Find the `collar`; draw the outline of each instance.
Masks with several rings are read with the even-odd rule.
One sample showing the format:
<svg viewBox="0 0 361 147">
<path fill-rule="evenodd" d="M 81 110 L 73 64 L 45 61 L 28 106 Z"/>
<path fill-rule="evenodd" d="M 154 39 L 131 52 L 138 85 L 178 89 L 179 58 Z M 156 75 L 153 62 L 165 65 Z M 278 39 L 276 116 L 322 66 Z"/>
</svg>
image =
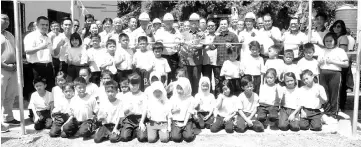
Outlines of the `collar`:
<svg viewBox="0 0 361 147">
<path fill-rule="evenodd" d="M 37 35 L 48 37 L 48 35 L 46 33 L 44 34 L 41 33 L 40 30 L 35 30 L 34 33 L 39 34 Z"/>
</svg>

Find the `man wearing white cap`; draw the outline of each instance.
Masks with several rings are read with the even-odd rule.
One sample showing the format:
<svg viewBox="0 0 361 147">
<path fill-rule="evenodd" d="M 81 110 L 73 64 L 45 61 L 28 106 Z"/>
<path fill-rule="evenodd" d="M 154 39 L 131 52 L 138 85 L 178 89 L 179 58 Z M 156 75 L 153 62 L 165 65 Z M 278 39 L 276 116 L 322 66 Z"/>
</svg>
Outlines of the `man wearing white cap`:
<svg viewBox="0 0 361 147">
<path fill-rule="evenodd" d="M 148 38 L 148 42 L 153 42 L 153 35 L 152 31 L 148 27 L 150 21 L 150 17 L 149 17 L 148 13 L 144 12 L 140 14 L 138 19 L 140 23 L 140 27 L 135 30 L 131 33 L 132 38 L 129 38 L 134 40 L 130 40 L 130 42 L 134 41 L 135 44 L 138 44 L 138 38 L 141 36 L 146 36 Z"/>
<path fill-rule="evenodd" d="M 167 59 L 169 65 L 171 69 L 171 71 L 168 75 L 168 83 L 176 80 L 175 73 L 178 67 L 179 59 L 178 50 L 177 52 L 176 46 L 179 41 L 182 37 L 180 33 L 180 32 L 173 28 L 174 19 L 172 14 L 170 13 L 166 13 L 163 18 L 163 22 L 165 25 L 164 29 L 160 29 L 156 32 L 154 37 L 156 41 L 163 42 L 164 48 L 162 55 L 163 58 Z"/>
<path fill-rule="evenodd" d="M 258 30 L 255 29 L 254 26 L 255 21 L 256 17 L 254 13 L 253 12 L 249 12 L 245 15 L 245 19 L 246 29 L 239 33 L 238 38 L 241 43 L 243 43 L 242 46 L 241 52 L 240 54 L 240 58 L 241 62 L 245 62 L 245 58 L 247 58 L 251 56 L 251 52 L 249 49 L 249 43 L 252 41 L 257 40 L 258 34 Z"/>
<path fill-rule="evenodd" d="M 161 24 L 162 26 L 161 22 L 162 23 L 160 19 L 159 18 L 155 18 L 155 20 L 154 18 L 152 23 L 153 25 L 153 29 L 152 27 L 153 31 L 154 35 L 155 33 L 158 29 L 161 29 Z"/>
<path fill-rule="evenodd" d="M 272 26 L 273 20 L 272 22 L 272 18 L 270 14 L 267 14 L 263 16 L 263 22 L 264 28 L 260 29 L 259 32 L 259 40 L 263 40 L 258 42 L 263 45 L 264 50 L 260 53 L 265 57 L 269 56 L 268 55 L 268 51 L 267 53 L 269 47 L 280 42 L 281 38 L 281 32 L 279 28 Z"/>
<path fill-rule="evenodd" d="M 187 68 L 187 74 L 192 86 L 192 93 L 194 96 L 197 92 L 199 83 L 198 82 L 200 78 L 201 74 L 201 68 L 203 63 L 203 59 L 202 52 L 203 46 L 204 45 L 200 44 L 202 39 L 203 42 L 204 38 L 204 33 L 199 30 L 199 24 L 200 16 L 196 13 L 192 13 L 189 18 L 190 26 L 190 30 L 188 31 L 184 31 L 182 34 L 182 39 L 185 43 L 182 47 L 180 54 L 181 63 Z"/>
</svg>

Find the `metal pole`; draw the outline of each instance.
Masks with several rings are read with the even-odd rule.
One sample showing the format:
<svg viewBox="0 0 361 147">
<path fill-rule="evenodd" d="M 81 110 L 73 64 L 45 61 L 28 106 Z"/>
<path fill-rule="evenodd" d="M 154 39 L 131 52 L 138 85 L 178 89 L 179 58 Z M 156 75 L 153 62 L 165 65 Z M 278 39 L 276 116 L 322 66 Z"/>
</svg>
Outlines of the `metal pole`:
<svg viewBox="0 0 361 147">
<path fill-rule="evenodd" d="M 17 83 L 18 88 L 18 92 L 19 104 L 20 113 L 21 129 L 22 135 L 24 135 L 26 134 L 25 130 L 24 113 L 23 104 L 23 100 L 22 73 L 22 63 L 23 65 L 22 58 L 22 51 L 20 47 L 21 41 L 20 43 L 21 34 L 20 30 L 19 17 L 18 0 L 14 0 L 13 2 L 14 10 L 14 14 L 15 32 L 15 38 L 16 56 L 17 79 L 18 85 Z"/>
<path fill-rule="evenodd" d="M 71 20 L 74 21 L 74 0 L 71 0 L 71 6 L 70 4 L 71 14 Z"/>
<path fill-rule="evenodd" d="M 308 31 L 308 42 L 311 42 L 312 32 L 312 0 L 307 1 L 309 2 L 308 5 L 309 3 L 308 10 L 309 8 L 308 12 L 309 10 L 308 15 L 309 13 L 308 18 L 308 28 L 309 26 Z M 302 5 L 302 2 L 301 3 Z"/>
<path fill-rule="evenodd" d="M 361 5 L 359 1 L 358 4 L 358 10 L 357 18 L 358 16 L 357 23 L 357 39 L 358 47 L 356 65 L 356 79 L 357 83 L 355 83 L 354 96 L 354 109 L 353 114 L 352 129 L 352 133 L 353 137 L 356 137 L 357 133 L 358 114 L 359 98 L 360 80 L 360 72 L 361 52 L 361 43 L 360 45 L 361 39 Z"/>
</svg>

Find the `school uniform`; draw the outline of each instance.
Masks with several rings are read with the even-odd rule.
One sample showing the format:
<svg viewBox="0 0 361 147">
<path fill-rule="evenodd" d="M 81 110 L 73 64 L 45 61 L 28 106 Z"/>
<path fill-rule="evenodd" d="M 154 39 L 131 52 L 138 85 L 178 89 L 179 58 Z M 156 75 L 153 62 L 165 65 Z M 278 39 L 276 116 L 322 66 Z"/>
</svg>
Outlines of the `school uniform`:
<svg viewBox="0 0 361 147">
<path fill-rule="evenodd" d="M 122 78 L 126 78 L 127 79 L 129 74 L 130 75 L 133 71 L 133 69 L 132 67 L 134 51 L 133 50 L 128 48 L 129 49 L 124 49 L 119 45 L 117 50 L 115 52 L 115 60 L 118 62 L 122 62 L 116 67 L 117 69 L 116 81 L 119 82 Z"/>
<path fill-rule="evenodd" d="M 307 69 L 311 71 L 312 71 L 313 75 L 317 76 L 314 78 L 318 79 L 320 73 L 319 64 L 317 60 L 313 58 L 310 60 L 308 60 L 304 58 L 303 58 L 298 61 L 297 65 L 301 71 L 301 72 Z M 300 82 L 299 83 L 299 87 L 303 86 L 304 85 L 302 81 Z M 303 78 L 301 77 L 300 77 L 301 79 Z"/>
<path fill-rule="evenodd" d="M 347 54 L 346 53 L 343 49 L 339 48 L 335 48 L 333 49 L 326 49 L 324 50 L 324 54 L 319 57 L 318 59 L 320 60 L 324 60 L 324 63 L 321 63 L 320 68 L 321 69 L 320 76 L 320 83 L 324 88 L 329 98 L 329 100 L 324 106 L 325 114 L 333 116 L 336 116 L 339 110 L 339 96 L 341 85 L 341 74 L 342 68 L 334 64 L 327 64 L 325 60 L 328 58 L 332 60 L 343 61 L 348 60 Z"/>
<path fill-rule="evenodd" d="M 195 120 L 195 122 L 197 126 L 199 129 L 203 129 L 205 128 L 210 129 L 211 124 L 214 122 L 214 116 L 212 115 L 206 120 L 204 120 L 204 117 L 208 116 L 213 110 L 215 108 L 216 100 L 213 94 L 212 93 L 204 94 L 200 92 L 195 95 L 196 106 L 197 104 L 198 106 L 196 107 L 198 119 Z"/>
<path fill-rule="evenodd" d="M 257 119 L 265 125 L 265 121 L 268 119 L 269 121 L 273 122 L 277 121 L 278 117 L 278 113 L 279 109 L 278 110 L 280 100 L 279 97 L 279 92 L 280 86 L 277 84 L 270 86 L 266 84 L 262 84 L 260 88 L 259 103 L 257 114 Z"/>
<path fill-rule="evenodd" d="M 306 118 L 301 117 L 300 122 L 300 129 L 302 130 L 306 130 L 310 129 L 314 131 L 322 131 L 322 127 L 321 118 L 323 114 L 320 110 L 323 102 L 327 101 L 327 96 L 325 90 L 322 86 L 318 84 L 314 84 L 311 88 L 304 86 L 300 88 L 300 93 L 302 93 L 302 95 L 300 95 L 300 103 L 302 107 L 303 105 L 303 110 L 306 114 Z"/>
<path fill-rule="evenodd" d="M 33 74 L 34 78 L 38 77 L 39 76 L 43 77 L 46 79 L 46 83 L 47 85 L 46 90 L 51 91 L 51 88 L 55 86 L 54 72 L 53 68 L 52 59 L 52 55 L 53 53 L 51 39 L 46 35 L 41 34 L 39 30 L 37 30 L 32 32 L 25 36 L 24 41 L 24 45 L 25 51 L 43 44 L 43 42 L 47 42 L 45 43 L 48 44 L 47 48 L 36 52 L 37 53 L 31 54 L 26 54 L 26 58 L 29 63 L 31 63 L 33 70 Z"/>
<path fill-rule="evenodd" d="M 153 52 L 148 50 L 144 52 L 140 51 L 138 51 L 134 54 L 133 59 L 133 65 L 135 65 L 135 71 L 139 74 L 141 78 L 140 89 L 143 93 L 144 92 L 145 88 L 149 86 L 150 84 L 148 80 L 149 79 L 150 71 L 153 70 L 153 69 L 155 65 L 155 57 Z"/>
<path fill-rule="evenodd" d="M 279 121 L 278 126 L 280 130 L 285 131 L 289 130 L 294 131 L 298 131 L 300 130 L 299 121 L 299 113 L 296 113 L 295 116 L 295 120 L 293 121 L 289 121 L 288 119 L 291 114 L 297 109 L 300 107 L 300 100 L 299 98 L 302 93 L 300 93 L 300 89 L 297 87 L 293 89 L 287 89 L 286 87 L 282 87 L 281 90 L 281 94 L 279 95 L 282 95 L 281 104 L 279 115 Z"/>
<path fill-rule="evenodd" d="M 58 34 L 53 40 L 53 49 L 55 49 L 57 45 L 60 41 L 64 41 L 65 42 L 61 47 L 60 45 L 59 54 L 57 56 L 53 56 L 53 64 L 55 73 L 56 75 L 59 71 L 63 71 L 65 74 L 67 71 L 68 63 L 67 65 L 65 56 L 68 49 L 71 48 L 70 39 L 66 37 L 67 36 L 63 33 Z"/>
<path fill-rule="evenodd" d="M 73 119 L 71 120 L 63 126 L 63 129 L 67 137 L 72 136 L 76 133 L 78 132 L 81 137 L 89 137 L 92 135 L 96 128 L 94 124 L 94 119 L 93 121 L 94 115 L 94 111 L 96 108 L 96 100 L 94 96 L 88 94 L 83 98 L 81 98 L 77 95 L 73 97 L 70 105 L 74 115 Z"/>
<path fill-rule="evenodd" d="M 282 81 L 280 83 L 281 86 L 285 86 L 284 75 L 285 74 L 289 72 L 291 72 L 295 74 L 296 80 L 299 82 L 297 83 L 301 83 L 301 78 L 300 76 L 302 71 L 300 69 L 297 65 L 298 64 L 291 63 L 293 64 L 285 64 L 284 62 L 284 66 L 281 74 L 282 78 L 281 76 Z"/>
<path fill-rule="evenodd" d="M 100 85 L 100 81 L 101 71 L 100 66 L 105 63 L 106 59 L 107 49 L 105 48 L 99 48 L 97 49 L 93 48 L 89 48 L 87 51 L 88 61 L 89 59 L 90 64 L 89 66 L 92 73 L 91 82 L 96 83 L 94 84 Z"/>
<path fill-rule="evenodd" d="M 241 62 L 239 61 L 235 61 L 225 60 L 221 69 L 220 76 L 224 76 L 227 81 L 231 82 L 233 90 L 231 91 L 234 91 L 236 96 L 238 96 L 241 92 L 242 90 L 240 84 L 240 75 L 242 67 L 241 66 Z"/>
<path fill-rule="evenodd" d="M 294 58 L 297 59 L 299 56 L 299 45 L 304 44 L 307 42 L 307 38 L 306 34 L 300 31 L 299 31 L 295 34 L 290 33 L 292 32 L 285 32 L 282 37 L 282 40 L 284 44 L 284 50 L 288 50 L 289 49 L 293 50 L 294 54 Z"/>
<path fill-rule="evenodd" d="M 259 98 L 257 94 L 253 92 L 251 97 L 249 98 L 243 93 L 240 94 L 238 98 L 238 102 L 239 101 L 237 104 L 239 108 L 238 109 L 244 113 L 246 117 L 249 117 L 251 114 L 259 105 L 258 100 L 259 102 Z M 243 133 L 249 128 L 244 118 L 238 114 L 237 115 L 236 120 L 236 124 L 235 131 L 239 133 Z M 253 125 L 251 129 L 252 129 L 257 132 L 262 132 L 264 131 L 264 127 L 261 122 L 257 120 L 255 116 L 254 116 L 251 118 Z"/>
<path fill-rule="evenodd" d="M 68 56 L 68 59 L 66 59 L 68 62 L 67 73 L 70 78 L 71 82 L 72 81 L 76 78 L 79 77 L 79 72 L 82 67 L 86 67 L 83 65 L 87 64 L 87 59 L 86 50 L 84 46 L 77 47 L 79 48 L 72 47 L 67 50 L 65 54 Z"/>
<path fill-rule="evenodd" d="M 40 96 L 38 92 L 36 90 L 31 96 L 30 103 L 29 101 L 28 109 L 32 109 L 36 114 L 34 115 L 38 115 L 39 119 L 34 121 L 34 128 L 35 130 L 50 129 L 51 125 L 52 125 L 51 112 L 51 105 L 50 105 L 53 101 L 52 93 L 47 91 L 46 91 L 44 96 Z"/>
<path fill-rule="evenodd" d="M 254 87 L 254 92 L 258 94 L 259 94 L 261 82 L 261 74 L 264 73 L 264 69 L 265 67 L 263 58 L 259 56 L 257 57 L 250 56 L 246 59 L 243 60 L 246 62 L 240 64 L 242 64 L 241 66 L 243 71 L 245 75 L 248 75 L 252 77 L 252 79 Z"/>
<path fill-rule="evenodd" d="M 140 131 L 139 127 L 139 123 L 141 118 L 141 114 L 143 113 L 144 109 L 144 103 L 146 102 L 147 98 L 146 94 L 140 91 L 136 94 L 131 93 L 133 92 L 129 92 L 125 94 L 121 101 L 122 101 L 124 107 L 124 111 L 129 110 L 129 114 L 125 114 L 124 113 L 125 117 L 122 123 L 123 123 L 123 127 L 121 130 L 121 139 L 119 139 L 123 142 L 126 142 L 131 141 L 134 133 L 136 133 L 137 139 L 141 142 L 145 142 L 147 137 L 146 136 L 146 132 L 144 132 Z"/>
<path fill-rule="evenodd" d="M 156 73 L 160 74 L 161 78 L 159 80 L 163 83 L 165 83 L 167 74 L 171 72 L 171 70 L 167 60 L 165 58 L 161 57 L 159 58 L 155 58 L 155 66 L 153 72 L 158 72 Z"/>
<path fill-rule="evenodd" d="M 70 117 L 71 113 L 72 114 L 70 106 L 71 104 L 71 99 L 66 99 L 63 94 L 61 95 L 60 96 L 59 90 L 62 90 L 58 87 L 54 87 L 52 92 L 54 96 L 54 108 L 52 112 L 53 123 L 50 130 L 49 135 L 51 137 L 57 137 L 61 136 L 64 137 L 65 132 L 60 130 L 62 129 L 61 128 L 64 124 Z"/>
<path fill-rule="evenodd" d="M 109 138 L 110 142 L 115 143 L 120 141 L 120 134 L 118 135 L 112 133 L 113 130 L 117 123 L 118 124 L 119 124 L 116 129 L 120 130 L 121 124 L 120 125 L 119 122 L 120 118 L 124 118 L 124 113 L 122 109 L 122 105 L 121 100 L 117 99 L 113 102 L 111 102 L 107 99 L 108 100 L 104 100 L 108 97 L 103 97 L 104 101 L 103 101 L 99 104 L 97 116 L 99 120 L 99 118 L 103 118 L 104 120 L 99 128 L 95 133 L 94 140 L 95 143 L 99 143 Z"/>
<path fill-rule="evenodd" d="M 183 124 L 187 115 L 191 115 L 187 113 L 193 113 L 193 102 L 194 98 L 191 95 L 191 86 L 189 80 L 186 78 L 180 78 L 176 81 L 177 85 L 181 86 L 183 90 L 184 91 L 183 96 L 179 96 L 178 93 L 172 94 L 174 95 L 170 98 L 171 104 L 172 109 L 179 109 L 179 111 L 173 112 L 172 113 L 172 117 L 171 134 L 172 141 L 176 142 L 180 142 L 183 140 L 187 142 L 191 142 L 195 139 L 195 135 L 193 131 L 193 122 L 190 120 L 188 120 L 186 125 L 183 127 L 178 127 L 177 124 Z"/>
<path fill-rule="evenodd" d="M 158 138 L 161 142 L 165 143 L 169 141 L 170 139 L 170 135 L 167 129 L 168 129 L 168 120 L 171 116 L 171 106 L 169 101 L 167 97 L 166 98 L 166 93 L 162 83 L 160 82 L 154 82 L 151 87 L 149 87 L 152 94 L 155 90 L 159 90 L 162 91 L 163 96 L 159 99 L 153 96 L 154 95 L 149 95 L 145 108 L 147 112 L 146 114 L 149 121 L 146 125 L 146 129 L 148 140 L 149 143 L 153 143 L 157 142 Z"/>
<path fill-rule="evenodd" d="M 216 119 L 214 123 L 211 126 L 210 130 L 214 133 L 218 132 L 224 128 L 227 133 L 232 133 L 234 132 L 233 127 L 234 129 L 234 123 L 235 119 L 233 118 L 226 122 L 224 122 L 224 118 L 227 117 L 233 113 L 237 111 L 237 96 L 232 95 L 234 96 L 227 97 L 222 94 L 220 94 L 217 100 L 217 105 L 221 99 L 223 99 L 223 101 L 220 108 L 216 109 L 215 110 L 217 115 L 215 119 Z M 221 98 L 222 96 L 223 98 Z"/>
</svg>

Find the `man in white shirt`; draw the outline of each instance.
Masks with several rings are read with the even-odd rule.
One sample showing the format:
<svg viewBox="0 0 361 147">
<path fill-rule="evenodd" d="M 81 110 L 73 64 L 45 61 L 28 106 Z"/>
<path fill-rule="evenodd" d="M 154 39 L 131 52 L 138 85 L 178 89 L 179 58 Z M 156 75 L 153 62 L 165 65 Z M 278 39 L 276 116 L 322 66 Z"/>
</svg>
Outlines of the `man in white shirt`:
<svg viewBox="0 0 361 147">
<path fill-rule="evenodd" d="M 48 18 L 44 16 L 41 16 L 37 18 L 37 30 L 34 31 L 25 36 L 24 40 L 24 44 L 27 61 L 32 64 L 34 78 L 40 76 L 45 78 L 47 82 L 46 85 L 47 85 L 46 90 L 51 91 L 52 88 L 55 84 L 54 74 L 52 62 L 52 56 L 53 52 L 51 40 L 46 34 L 48 31 L 49 23 Z"/>
<path fill-rule="evenodd" d="M 241 62 L 245 62 L 244 59 L 249 57 L 251 56 L 251 52 L 249 49 L 249 43 L 255 40 L 257 40 L 258 34 L 258 30 L 254 28 L 254 25 L 256 17 L 254 13 L 250 12 L 245 15 L 245 21 L 246 27 L 243 31 L 238 34 L 238 38 L 239 42 L 243 43 L 240 55 L 240 60 Z"/>
<path fill-rule="evenodd" d="M 136 45 L 134 41 L 136 41 L 133 38 L 133 36 L 131 36 L 133 32 L 133 31 L 137 29 L 137 22 L 138 22 L 136 18 L 132 17 L 129 19 L 128 28 L 124 30 L 123 29 L 123 33 L 127 34 L 129 38 L 129 46 L 130 48 L 134 48 Z"/>
<path fill-rule="evenodd" d="M 146 36 L 148 38 L 148 42 L 153 42 L 153 40 L 154 40 L 152 31 L 148 27 L 149 21 L 150 23 L 150 18 L 148 14 L 144 12 L 139 15 L 139 19 L 138 19 L 140 23 L 140 27 L 139 27 L 131 33 L 130 38 L 129 44 L 132 49 L 132 44 L 130 43 L 138 44 L 138 38 L 141 36 Z"/>
<path fill-rule="evenodd" d="M 288 50 L 289 49 L 293 50 L 295 60 L 298 60 L 299 54 L 299 46 L 306 43 L 307 41 L 307 35 L 300 31 L 299 26 L 300 26 L 300 22 L 298 18 L 292 18 L 290 21 L 290 31 L 284 33 L 281 40 L 283 41 L 284 46 L 284 50 Z"/>
<path fill-rule="evenodd" d="M 17 85 L 16 64 L 15 43 L 15 39 L 13 35 L 9 32 L 4 29 L 7 29 L 9 25 L 9 18 L 6 14 L 1 14 L 1 33 L 0 37 L 1 43 L 1 90 L 2 114 L 1 131 L 8 131 L 7 124 L 15 125 L 20 125 L 20 122 L 18 120 L 14 119 L 12 109 L 13 109 L 13 105 L 15 98 L 17 95 Z"/>
<path fill-rule="evenodd" d="M 355 43 L 355 39 L 351 36 L 350 32 L 351 32 L 349 28 L 345 29 L 347 30 L 347 38 L 349 42 L 348 46 L 348 50 L 351 51 L 355 50 L 354 49 Z"/>
<path fill-rule="evenodd" d="M 53 48 L 54 52 L 53 57 L 53 62 L 55 73 L 56 74 L 60 71 L 64 71 L 62 72 L 67 73 L 67 68 L 68 66 L 66 62 L 66 52 L 70 47 L 71 49 L 70 38 L 70 37 L 72 29 L 72 21 L 70 18 L 66 17 L 65 17 L 62 22 L 61 26 L 64 32 L 55 37 L 53 41 Z"/>
<path fill-rule="evenodd" d="M 270 14 L 267 14 L 263 16 L 264 28 L 261 28 L 259 31 L 258 42 L 263 45 L 263 52 L 260 53 L 263 54 L 261 55 L 268 56 L 268 52 L 269 47 L 280 42 L 281 38 L 281 32 L 278 27 L 276 27 L 272 26 L 273 22 L 272 18 Z"/>
</svg>

